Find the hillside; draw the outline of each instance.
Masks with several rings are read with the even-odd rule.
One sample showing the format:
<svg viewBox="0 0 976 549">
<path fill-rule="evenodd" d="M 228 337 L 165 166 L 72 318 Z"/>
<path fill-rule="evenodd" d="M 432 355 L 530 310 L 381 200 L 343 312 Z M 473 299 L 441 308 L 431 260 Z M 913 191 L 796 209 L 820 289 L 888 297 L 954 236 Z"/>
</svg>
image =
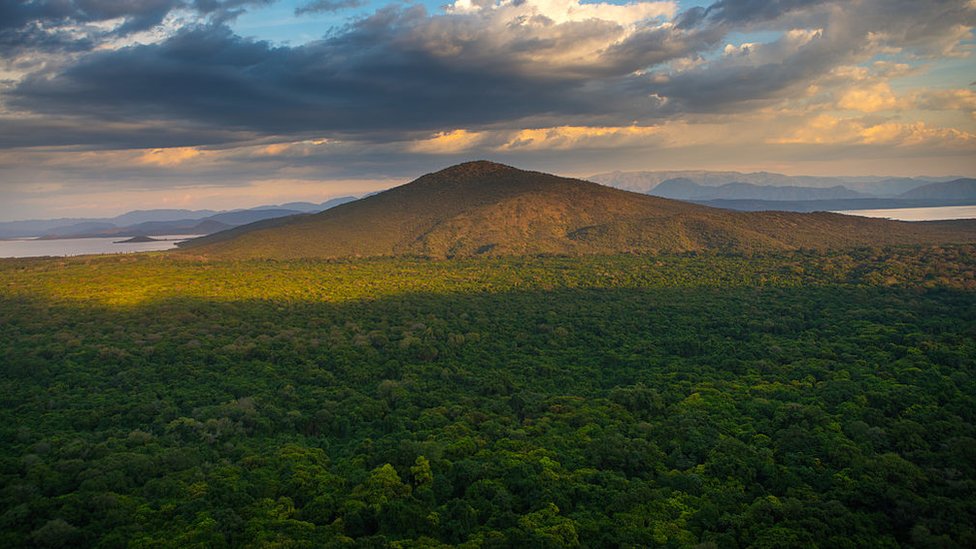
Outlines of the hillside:
<svg viewBox="0 0 976 549">
<path fill-rule="evenodd" d="M 907 223 L 851 217 L 825 213 L 801 214 L 782 212 L 735 212 L 618 190 L 587 182 L 481 161 L 461 164 L 420 178 L 411 183 L 318 214 L 249 225 L 186 242 L 180 248 L 195 255 L 235 258 L 270 258 L 386 256 L 467 257 L 482 255 L 588 254 L 680 252 L 711 249 L 742 251 L 944 242 L 967 242 L 976 240 L 976 224 Z"/>
</svg>

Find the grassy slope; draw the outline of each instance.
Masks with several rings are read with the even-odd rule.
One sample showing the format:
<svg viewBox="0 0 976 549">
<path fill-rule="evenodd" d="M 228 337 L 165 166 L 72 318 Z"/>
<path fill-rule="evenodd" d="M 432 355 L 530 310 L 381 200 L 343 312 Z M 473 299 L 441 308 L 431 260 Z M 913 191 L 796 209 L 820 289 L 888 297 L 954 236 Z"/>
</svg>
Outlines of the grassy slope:
<svg viewBox="0 0 976 549">
<path fill-rule="evenodd" d="M 248 226 L 193 241 L 182 247 L 187 253 L 221 258 L 266 258 L 403 256 L 466 257 L 481 255 L 651 253 L 715 249 L 745 251 L 808 248 L 839 248 L 862 245 L 955 243 L 976 241 L 976 223 L 911 223 L 857 218 L 826 213 L 802 214 L 779 212 L 744 213 L 727 211 L 618 190 L 591 183 L 484 162 L 471 162 L 421 177 L 414 182 L 316 215 Z"/>
</svg>

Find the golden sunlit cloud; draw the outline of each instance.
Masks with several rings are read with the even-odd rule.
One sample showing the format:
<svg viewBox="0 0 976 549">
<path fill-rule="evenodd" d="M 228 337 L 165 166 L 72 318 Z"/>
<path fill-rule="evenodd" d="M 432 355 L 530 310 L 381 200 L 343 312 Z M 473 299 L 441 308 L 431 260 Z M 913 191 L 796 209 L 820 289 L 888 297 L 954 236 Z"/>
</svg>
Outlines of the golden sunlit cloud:
<svg viewBox="0 0 976 549">
<path fill-rule="evenodd" d="M 253 156 L 308 156 L 320 151 L 321 146 L 338 144 L 340 141 L 332 139 L 325 139 L 323 138 L 271 144 L 259 147 L 253 150 Z"/>
<path fill-rule="evenodd" d="M 258 151 L 258 154 L 268 156 L 277 156 L 282 154 L 289 150 L 293 145 L 292 143 L 279 143 L 265 146 Z"/>
<path fill-rule="evenodd" d="M 512 152 L 550 150 L 567 150 L 580 147 L 597 148 L 627 146 L 640 143 L 642 139 L 660 133 L 660 128 L 656 126 L 629 126 L 611 127 L 571 126 L 544 127 L 513 130 L 476 131 L 461 129 L 438 133 L 432 138 L 411 142 L 405 148 L 410 152 L 428 154 L 452 154 L 479 149 L 497 152 Z"/>
<path fill-rule="evenodd" d="M 866 86 L 852 88 L 842 94 L 837 104 L 841 109 L 858 111 L 870 113 L 886 110 L 893 110 L 899 108 L 900 104 L 887 82 L 879 82 Z"/>
<path fill-rule="evenodd" d="M 160 148 L 147 150 L 138 157 L 137 162 L 146 165 L 162 167 L 167 167 L 176 166 L 198 158 L 208 153 L 193 147 L 175 147 L 173 148 Z"/>
<path fill-rule="evenodd" d="M 548 128 L 526 129 L 517 132 L 498 148 L 507 151 L 518 150 L 563 150 L 581 147 L 590 147 L 595 148 L 619 146 L 638 142 L 642 139 L 660 132 L 659 127 L 632 126 L 610 127 L 560 126 Z"/>
<path fill-rule="evenodd" d="M 770 139 L 769 143 L 780 144 L 820 144 L 824 145 L 847 144 L 882 145 L 901 146 L 936 145 L 944 149 L 961 149 L 972 148 L 976 143 L 976 134 L 952 128 L 932 127 L 921 121 L 904 123 L 898 122 L 871 122 L 863 119 L 843 118 L 826 114 L 811 117 L 804 125 L 781 137 Z"/>
<path fill-rule="evenodd" d="M 451 131 L 441 132 L 429 139 L 412 142 L 407 147 L 410 152 L 430 154 L 447 154 L 456 153 L 471 149 L 480 144 L 486 136 L 483 132 L 474 132 L 463 129 L 457 129 Z"/>
</svg>

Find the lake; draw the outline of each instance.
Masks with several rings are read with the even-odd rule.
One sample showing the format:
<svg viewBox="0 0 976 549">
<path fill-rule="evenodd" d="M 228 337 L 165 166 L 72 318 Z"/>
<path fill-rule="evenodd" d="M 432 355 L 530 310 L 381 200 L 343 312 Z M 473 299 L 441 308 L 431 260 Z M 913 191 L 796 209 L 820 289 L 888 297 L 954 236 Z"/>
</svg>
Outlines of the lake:
<svg viewBox="0 0 976 549">
<path fill-rule="evenodd" d="M 976 205 L 959 206 L 924 207 L 916 208 L 884 209 L 853 210 L 837 211 L 834 213 L 876 218 L 886 218 L 895 220 L 910 221 L 944 220 L 976 218 Z"/>
<path fill-rule="evenodd" d="M 94 254 L 104 254 L 127 253 L 168 250 L 175 247 L 178 242 L 201 235 L 170 235 L 153 237 L 163 239 L 173 239 L 152 242 L 132 243 L 115 243 L 130 237 L 55 239 L 49 240 L 27 239 L 0 240 L 0 258 L 16 258 L 46 256 L 72 256 Z"/>
</svg>

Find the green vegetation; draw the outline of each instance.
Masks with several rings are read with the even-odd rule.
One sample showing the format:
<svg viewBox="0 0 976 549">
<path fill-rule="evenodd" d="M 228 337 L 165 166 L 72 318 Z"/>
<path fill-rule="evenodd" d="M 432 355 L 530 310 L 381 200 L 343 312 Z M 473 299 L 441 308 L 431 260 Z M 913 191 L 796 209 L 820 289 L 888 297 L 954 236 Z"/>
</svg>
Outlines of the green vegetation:
<svg viewBox="0 0 976 549">
<path fill-rule="evenodd" d="M 0 261 L 0 547 L 143 547 L 483 546 L 926 547 L 976 547 L 976 247 L 966 246 L 781 253 L 752 256 L 710 255 L 486 258 L 477 260 L 197 261 L 158 255 Z"/>
</svg>

